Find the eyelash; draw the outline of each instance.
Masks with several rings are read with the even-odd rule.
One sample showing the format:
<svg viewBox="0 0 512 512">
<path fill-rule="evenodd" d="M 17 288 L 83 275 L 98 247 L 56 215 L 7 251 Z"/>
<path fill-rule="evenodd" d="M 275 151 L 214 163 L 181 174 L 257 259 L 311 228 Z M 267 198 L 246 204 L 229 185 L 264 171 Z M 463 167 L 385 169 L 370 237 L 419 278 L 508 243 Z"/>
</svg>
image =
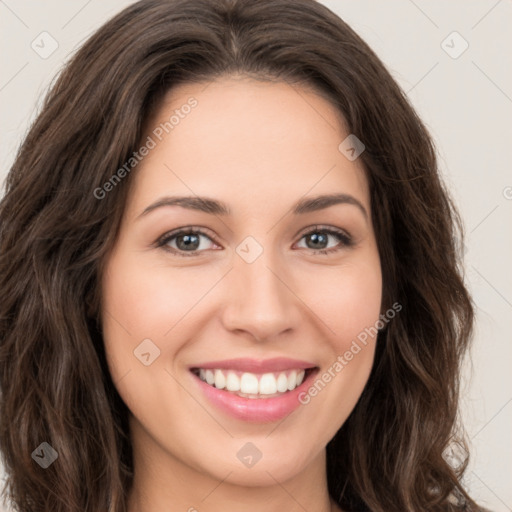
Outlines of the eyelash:
<svg viewBox="0 0 512 512">
<path fill-rule="evenodd" d="M 199 255 L 204 251 L 192 251 L 188 252 L 177 249 L 167 247 L 167 244 L 173 239 L 181 235 L 193 234 L 198 235 L 202 235 L 208 238 L 213 242 L 216 243 L 209 234 L 200 228 L 192 227 L 187 228 L 181 228 L 176 231 L 172 231 L 165 234 L 157 240 L 155 244 L 157 248 L 161 248 L 166 251 L 182 257 L 194 257 Z M 300 238 L 300 240 L 309 235 L 320 232 L 336 236 L 341 242 L 338 246 L 327 249 L 317 249 L 319 250 L 309 249 L 315 254 L 328 255 L 332 253 L 337 252 L 343 248 L 350 247 L 355 244 L 350 236 L 341 230 L 332 227 L 324 228 L 321 226 L 314 226 L 311 230 L 303 234 Z"/>
</svg>

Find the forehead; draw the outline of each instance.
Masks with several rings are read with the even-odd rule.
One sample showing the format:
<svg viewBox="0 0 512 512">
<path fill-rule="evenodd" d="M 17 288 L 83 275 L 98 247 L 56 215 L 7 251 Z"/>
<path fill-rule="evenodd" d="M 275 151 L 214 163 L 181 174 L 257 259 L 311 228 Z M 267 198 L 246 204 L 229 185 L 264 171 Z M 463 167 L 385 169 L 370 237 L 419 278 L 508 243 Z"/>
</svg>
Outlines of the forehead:
<svg viewBox="0 0 512 512">
<path fill-rule="evenodd" d="M 139 209 L 160 194 L 172 193 L 205 195 L 221 199 L 240 211 L 254 202 L 259 203 L 259 209 L 269 205 L 293 202 L 305 195 L 339 192 L 355 195 L 369 210 L 369 195 L 365 173 L 360 160 L 350 161 L 337 148 L 349 134 L 340 114 L 332 104 L 309 88 L 282 82 L 266 82 L 245 78 L 228 77 L 205 83 L 189 83 L 178 86 L 167 93 L 146 123 L 143 142 L 151 138 L 153 147 L 137 167 L 131 204 Z"/>
</svg>

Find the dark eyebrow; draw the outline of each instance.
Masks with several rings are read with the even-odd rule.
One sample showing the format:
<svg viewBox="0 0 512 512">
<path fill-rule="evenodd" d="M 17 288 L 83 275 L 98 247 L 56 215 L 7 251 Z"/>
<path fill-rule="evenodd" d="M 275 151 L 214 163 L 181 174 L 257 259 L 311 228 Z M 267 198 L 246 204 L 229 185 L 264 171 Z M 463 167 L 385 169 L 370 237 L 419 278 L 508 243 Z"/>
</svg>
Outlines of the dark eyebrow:
<svg viewBox="0 0 512 512">
<path fill-rule="evenodd" d="M 184 196 L 174 197 L 168 196 L 160 199 L 148 206 L 144 210 L 137 218 L 144 216 L 158 208 L 166 206 L 178 206 L 211 214 L 224 216 L 232 214 L 228 205 L 220 201 L 206 197 L 190 196 Z M 347 194 L 330 194 L 304 198 L 297 202 L 293 207 L 292 214 L 299 215 L 324 209 L 337 204 L 348 204 L 356 206 L 368 220 L 368 214 L 365 208 L 359 200 L 352 196 Z"/>
<path fill-rule="evenodd" d="M 141 217 L 160 207 L 169 206 L 180 206 L 188 209 L 200 211 L 211 214 L 218 215 L 230 215 L 231 211 L 228 206 L 220 201 L 204 197 L 192 196 L 169 197 L 164 197 L 149 205 L 137 218 Z"/>
<path fill-rule="evenodd" d="M 339 193 L 341 194 L 336 194 L 322 195 L 314 197 L 308 197 L 299 201 L 295 206 L 293 210 L 293 214 L 303 214 L 324 209 L 337 204 L 347 204 L 356 206 L 363 214 L 366 220 L 368 219 L 368 215 L 367 211 L 361 202 L 351 195 Z"/>
</svg>

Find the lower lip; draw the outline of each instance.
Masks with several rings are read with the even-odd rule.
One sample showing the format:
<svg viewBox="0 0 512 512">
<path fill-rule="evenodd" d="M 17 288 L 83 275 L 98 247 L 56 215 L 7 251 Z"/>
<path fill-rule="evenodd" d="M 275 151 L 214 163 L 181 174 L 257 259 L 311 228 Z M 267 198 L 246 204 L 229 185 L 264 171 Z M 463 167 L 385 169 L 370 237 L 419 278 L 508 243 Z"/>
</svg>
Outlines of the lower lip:
<svg viewBox="0 0 512 512">
<path fill-rule="evenodd" d="M 252 399 L 241 397 L 231 392 L 221 390 L 209 385 L 194 374 L 192 374 L 205 396 L 217 407 L 224 412 L 238 419 L 250 422 L 256 422 L 260 423 L 277 421 L 285 417 L 290 414 L 300 406 L 299 394 L 307 389 L 310 385 L 311 378 L 317 373 L 318 369 L 314 369 L 308 376 L 297 388 L 280 396 L 269 398 L 260 398 Z"/>
</svg>

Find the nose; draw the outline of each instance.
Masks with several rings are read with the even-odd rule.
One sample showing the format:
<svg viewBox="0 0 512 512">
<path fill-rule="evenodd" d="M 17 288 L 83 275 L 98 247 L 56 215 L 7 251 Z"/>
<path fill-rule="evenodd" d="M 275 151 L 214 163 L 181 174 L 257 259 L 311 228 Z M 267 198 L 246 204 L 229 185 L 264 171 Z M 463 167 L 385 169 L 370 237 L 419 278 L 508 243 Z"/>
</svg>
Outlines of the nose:
<svg viewBox="0 0 512 512">
<path fill-rule="evenodd" d="M 254 261 L 250 264 L 235 254 L 234 266 L 228 277 L 227 287 L 228 301 L 223 313 L 223 324 L 226 329 L 232 331 L 242 331 L 248 333 L 258 341 L 264 341 L 273 339 L 286 332 L 296 330 L 299 324 L 301 301 L 294 292 L 291 274 L 282 263 L 273 258 L 270 250 L 266 250 Z"/>
</svg>

